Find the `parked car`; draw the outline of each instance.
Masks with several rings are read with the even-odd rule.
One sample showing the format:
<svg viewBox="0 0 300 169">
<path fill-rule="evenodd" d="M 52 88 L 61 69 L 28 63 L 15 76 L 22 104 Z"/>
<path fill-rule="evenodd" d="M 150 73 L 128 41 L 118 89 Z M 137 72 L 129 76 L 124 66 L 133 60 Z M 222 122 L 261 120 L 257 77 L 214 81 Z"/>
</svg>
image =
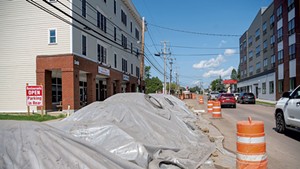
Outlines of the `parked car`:
<svg viewBox="0 0 300 169">
<path fill-rule="evenodd" d="M 219 94 L 219 92 L 217 91 L 212 91 L 209 96 L 208 99 L 211 100 L 216 100 Z"/>
<path fill-rule="evenodd" d="M 241 93 L 234 93 L 235 100 L 237 101 L 238 97 L 240 94 Z"/>
<path fill-rule="evenodd" d="M 300 84 L 296 89 L 291 92 L 287 92 L 283 93 L 282 97 L 278 100 L 275 107 L 275 111 L 274 115 L 275 115 L 276 128 L 277 132 L 281 133 L 285 133 L 286 129 L 294 130 L 300 132 Z"/>
<path fill-rule="evenodd" d="M 243 103 L 241 104 L 246 103 L 250 103 L 255 104 L 255 97 L 253 93 L 240 93 L 240 95 L 238 97 L 237 102 L 239 103 Z"/>
<path fill-rule="evenodd" d="M 218 96 L 218 100 L 220 101 L 221 105 L 221 107 L 228 106 L 235 108 L 236 108 L 236 101 L 234 95 L 230 93 L 220 93 Z"/>
</svg>

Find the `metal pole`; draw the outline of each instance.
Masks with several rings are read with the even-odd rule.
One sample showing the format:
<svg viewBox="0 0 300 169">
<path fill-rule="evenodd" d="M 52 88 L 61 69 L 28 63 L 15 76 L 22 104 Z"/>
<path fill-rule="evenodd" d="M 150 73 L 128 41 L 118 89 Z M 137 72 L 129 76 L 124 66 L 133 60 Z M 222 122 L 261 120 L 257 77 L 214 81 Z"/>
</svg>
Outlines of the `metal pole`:
<svg viewBox="0 0 300 169">
<path fill-rule="evenodd" d="M 172 75 L 172 66 L 173 62 L 172 61 L 173 59 L 172 58 L 170 59 L 171 61 L 170 63 L 169 61 L 170 65 L 170 76 L 169 89 L 169 94 L 171 94 L 170 91 L 171 93 L 171 89 Z"/>
<path fill-rule="evenodd" d="M 164 41 L 164 53 L 163 51 L 164 57 L 164 87 L 163 90 L 164 88 L 163 94 L 166 94 L 166 56 L 167 58 L 166 53 L 166 41 Z"/>
<path fill-rule="evenodd" d="M 141 44 L 142 42 L 141 47 L 141 52 L 140 57 L 141 55 L 140 64 L 140 78 L 139 76 L 140 82 L 139 84 L 140 88 L 140 92 L 143 92 L 143 89 L 142 82 L 144 78 L 144 47 L 145 41 L 144 43 L 145 39 L 144 37 L 145 31 L 145 19 L 143 16 L 142 21 L 142 35 L 141 39 L 142 37 L 141 42 L 142 40 Z"/>
</svg>

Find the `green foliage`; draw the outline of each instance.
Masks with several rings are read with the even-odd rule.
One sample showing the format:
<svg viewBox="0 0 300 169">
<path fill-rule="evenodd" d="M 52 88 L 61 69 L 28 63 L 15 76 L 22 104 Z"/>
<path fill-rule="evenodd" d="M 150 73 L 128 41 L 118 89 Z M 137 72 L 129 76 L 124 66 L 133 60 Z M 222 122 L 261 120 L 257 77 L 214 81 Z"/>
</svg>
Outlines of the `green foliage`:
<svg viewBox="0 0 300 169">
<path fill-rule="evenodd" d="M 231 79 L 237 80 L 238 79 L 238 75 L 236 70 L 234 68 L 231 73 Z"/>
<path fill-rule="evenodd" d="M 145 80 L 146 86 L 146 94 L 151 93 L 155 93 L 159 91 L 162 91 L 163 87 L 163 85 L 159 78 L 157 77 L 151 77 L 153 78 L 149 78 Z"/>
<path fill-rule="evenodd" d="M 145 75 L 146 79 L 150 79 L 151 76 L 150 71 L 151 67 L 149 66 L 145 66 Z"/>
<path fill-rule="evenodd" d="M 189 90 L 194 93 L 197 91 L 200 92 L 201 88 L 198 86 L 196 86 L 189 89 Z"/>
<path fill-rule="evenodd" d="M 46 115 L 42 116 L 39 114 L 34 114 L 29 116 L 22 114 L 15 115 L 11 114 L 0 114 L 0 120 L 17 120 L 32 121 L 36 121 L 40 122 L 45 121 L 52 120 L 60 118 L 64 118 L 65 117 L 64 115 L 54 116 Z"/>
<path fill-rule="evenodd" d="M 223 81 L 220 76 L 219 78 L 212 81 L 211 84 L 211 90 L 214 91 L 220 91 L 224 90 L 225 86 L 224 86 Z"/>
</svg>

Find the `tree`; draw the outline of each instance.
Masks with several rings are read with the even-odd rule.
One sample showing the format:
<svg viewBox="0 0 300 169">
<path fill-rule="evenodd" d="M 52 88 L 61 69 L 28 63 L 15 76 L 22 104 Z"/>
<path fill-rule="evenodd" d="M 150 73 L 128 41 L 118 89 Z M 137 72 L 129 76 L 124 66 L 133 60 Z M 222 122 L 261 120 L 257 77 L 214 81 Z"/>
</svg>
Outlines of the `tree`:
<svg viewBox="0 0 300 169">
<path fill-rule="evenodd" d="M 221 77 L 221 75 L 219 78 L 212 81 L 211 84 L 211 90 L 214 91 L 220 91 L 224 90 L 225 87 L 224 86 L 223 81 Z"/>
<path fill-rule="evenodd" d="M 151 76 L 150 71 L 151 67 L 149 66 L 145 66 L 145 75 L 146 79 L 150 79 Z"/>
<path fill-rule="evenodd" d="M 234 68 L 231 73 L 231 79 L 237 80 L 238 78 L 237 72 Z"/>
<path fill-rule="evenodd" d="M 146 86 L 146 94 L 151 93 L 156 93 L 158 91 L 162 91 L 163 86 L 162 83 L 158 77 L 151 77 L 153 78 L 149 78 L 145 80 Z"/>
</svg>

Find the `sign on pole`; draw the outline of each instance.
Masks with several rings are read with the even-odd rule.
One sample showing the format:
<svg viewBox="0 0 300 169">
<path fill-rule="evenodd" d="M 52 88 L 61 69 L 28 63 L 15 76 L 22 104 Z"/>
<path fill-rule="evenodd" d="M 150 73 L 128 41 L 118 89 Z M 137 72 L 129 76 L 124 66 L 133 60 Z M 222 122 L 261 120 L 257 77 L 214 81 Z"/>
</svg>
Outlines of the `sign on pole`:
<svg viewBox="0 0 300 169">
<path fill-rule="evenodd" d="M 41 106 L 39 107 L 43 106 L 43 86 L 41 85 L 37 85 L 35 86 L 26 86 L 26 102 L 27 106 Z"/>
</svg>

